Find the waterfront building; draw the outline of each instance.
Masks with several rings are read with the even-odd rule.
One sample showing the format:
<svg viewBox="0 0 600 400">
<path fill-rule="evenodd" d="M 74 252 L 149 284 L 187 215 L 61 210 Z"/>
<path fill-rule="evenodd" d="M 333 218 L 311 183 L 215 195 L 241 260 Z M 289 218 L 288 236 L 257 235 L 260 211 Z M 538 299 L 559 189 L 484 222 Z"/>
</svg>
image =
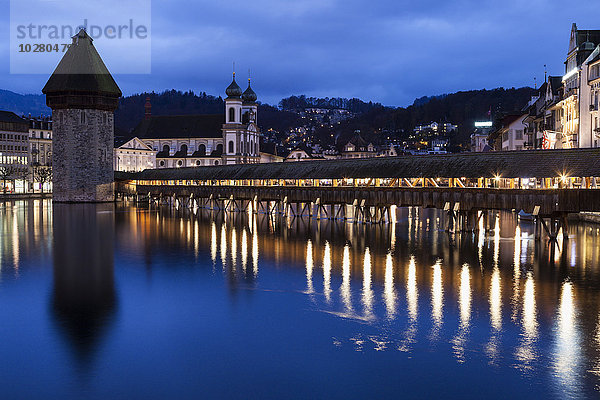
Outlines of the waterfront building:
<svg viewBox="0 0 600 400">
<path fill-rule="evenodd" d="M 115 171 L 134 172 L 138 172 L 147 169 L 152 169 L 156 167 L 156 152 L 150 147 L 138 138 L 136 136 L 114 149 L 114 167 Z"/>
<path fill-rule="evenodd" d="M 151 114 L 150 98 L 146 98 L 145 117 L 131 133 L 132 138 L 136 138 L 156 153 L 155 168 L 169 168 L 231 164 L 261 163 L 260 146 L 260 133 L 257 123 L 257 96 L 251 87 L 249 79 L 247 88 L 244 92 L 236 83 L 234 74 L 232 82 L 226 90 L 225 109 L 223 114 L 156 116 Z"/>
<path fill-rule="evenodd" d="M 52 165 L 53 169 L 53 202 L 105 202 L 114 201 L 114 170 L 113 160 L 114 138 L 114 111 L 122 94 L 93 44 L 93 39 L 82 29 L 72 38 L 73 41 L 46 84 L 42 91 L 46 96 L 46 104 L 52 109 L 53 137 Z"/>
<path fill-rule="evenodd" d="M 580 142 L 586 147 L 600 147 L 600 113 L 599 109 L 600 87 L 600 45 L 598 45 L 582 65 L 582 80 L 586 83 L 582 85 L 580 99 L 581 104 L 580 109 Z"/>
<path fill-rule="evenodd" d="M 36 168 L 52 168 L 52 122 L 50 118 L 44 117 L 40 118 L 29 118 L 29 144 L 28 142 L 29 155 L 28 172 L 29 188 L 35 191 L 42 190 L 47 193 L 52 190 L 51 174 L 47 174 L 40 180 Z"/>
<path fill-rule="evenodd" d="M 593 143 L 590 135 L 580 135 L 581 118 L 588 119 L 590 110 L 589 106 L 581 94 L 582 90 L 587 91 L 588 79 L 588 74 L 584 73 L 583 67 L 588 58 L 600 43 L 600 30 L 579 30 L 576 24 L 572 24 L 568 53 L 565 63 L 565 73 L 562 79 L 563 89 L 562 97 L 558 104 L 560 111 L 560 129 L 556 144 L 556 148 L 592 147 Z M 584 109 L 587 104 L 588 108 Z"/>
<path fill-rule="evenodd" d="M 489 135 L 493 128 L 493 123 L 490 119 L 490 121 L 476 121 L 474 124 L 474 130 L 470 137 L 471 143 L 471 151 L 476 152 L 491 151 L 491 146 L 489 140 Z"/>
<path fill-rule="evenodd" d="M 526 129 L 529 127 L 525 121 L 528 116 L 527 112 L 518 114 L 505 116 L 502 120 L 501 127 L 490 134 L 489 139 L 489 143 L 493 143 L 493 147 L 497 150 L 505 151 L 518 150 L 525 150 L 527 143 Z"/>
<path fill-rule="evenodd" d="M 555 148 L 556 144 L 556 138 L 560 129 L 560 119 L 561 109 L 558 103 L 560 99 L 562 90 L 562 77 L 558 76 L 549 76 L 539 90 L 539 93 L 535 102 L 528 107 L 529 115 L 525 121 L 528 125 L 528 129 L 529 141 L 532 148 L 539 149 L 546 149 Z"/>
<path fill-rule="evenodd" d="M 16 115 L 12 112 L 6 111 L 0 111 L 0 192 L 21 193 L 25 191 L 28 172 L 29 156 L 28 135 L 29 137 L 29 121 Z"/>
</svg>

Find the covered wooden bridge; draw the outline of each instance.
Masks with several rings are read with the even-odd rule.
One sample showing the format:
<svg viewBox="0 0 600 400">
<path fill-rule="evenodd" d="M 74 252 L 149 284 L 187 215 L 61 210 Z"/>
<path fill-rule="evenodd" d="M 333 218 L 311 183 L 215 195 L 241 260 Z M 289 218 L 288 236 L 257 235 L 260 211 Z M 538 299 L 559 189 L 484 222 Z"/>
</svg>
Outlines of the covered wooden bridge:
<svg viewBox="0 0 600 400">
<path fill-rule="evenodd" d="M 203 206 L 218 207 L 236 207 L 244 210 L 252 203 L 256 211 L 262 202 L 275 203 L 278 213 L 285 209 L 296 214 L 313 213 L 314 207 L 320 216 L 324 205 L 327 217 L 346 217 L 347 205 L 354 205 L 353 213 L 358 213 L 368 220 L 383 219 L 390 206 L 413 206 L 437 208 L 473 216 L 480 210 L 519 210 L 550 218 L 557 221 L 568 213 L 588 212 L 600 212 L 600 149 L 572 149 L 566 150 L 472 153 L 440 155 L 387 157 L 349 160 L 332 160 L 148 170 L 133 174 L 116 173 L 117 192 L 123 195 L 137 195 L 154 202 L 167 201 L 174 204 Z M 273 212 L 270 204 L 267 212 Z"/>
</svg>

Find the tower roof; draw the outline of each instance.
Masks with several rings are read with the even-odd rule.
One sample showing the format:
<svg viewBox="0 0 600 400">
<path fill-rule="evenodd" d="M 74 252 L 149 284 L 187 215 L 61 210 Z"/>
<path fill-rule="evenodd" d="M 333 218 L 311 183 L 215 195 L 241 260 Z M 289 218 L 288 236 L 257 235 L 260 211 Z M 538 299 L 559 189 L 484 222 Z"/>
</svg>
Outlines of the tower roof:
<svg viewBox="0 0 600 400">
<path fill-rule="evenodd" d="M 72 93 L 98 94 L 110 97 L 120 97 L 122 93 L 99 55 L 92 42 L 93 40 L 82 28 L 76 35 L 72 37 L 72 43 L 42 90 L 43 94 Z"/>
<path fill-rule="evenodd" d="M 247 88 L 242 95 L 242 98 L 245 103 L 252 103 L 256 102 L 257 98 L 257 97 L 256 93 L 252 90 L 250 82 L 250 79 L 248 79 L 248 86 Z"/>
<path fill-rule="evenodd" d="M 235 79 L 235 73 L 234 71 L 232 83 L 227 87 L 226 92 L 228 98 L 240 98 L 242 94 L 242 90 L 236 82 Z"/>
</svg>

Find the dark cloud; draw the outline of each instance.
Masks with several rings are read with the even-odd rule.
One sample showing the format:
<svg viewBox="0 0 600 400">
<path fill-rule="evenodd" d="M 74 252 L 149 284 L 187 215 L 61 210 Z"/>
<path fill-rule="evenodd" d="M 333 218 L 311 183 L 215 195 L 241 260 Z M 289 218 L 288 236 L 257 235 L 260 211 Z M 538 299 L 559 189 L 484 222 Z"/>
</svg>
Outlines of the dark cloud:
<svg viewBox="0 0 600 400">
<path fill-rule="evenodd" d="M 470 89 L 532 85 L 534 76 L 543 80 L 543 65 L 547 63 L 550 74 L 562 75 L 571 24 L 575 21 L 581 29 L 600 29 L 597 19 L 598 6 L 595 1 L 578 1 L 569 5 L 553 0 L 457 1 L 333 0 L 194 2 L 173 0 L 152 2 L 152 75 L 120 75 L 116 78 L 125 93 L 174 88 L 221 94 L 229 82 L 233 60 L 241 82 L 246 78 L 248 68 L 252 69 L 255 89 L 263 101 L 275 103 L 282 97 L 294 94 L 357 97 L 390 105 L 407 105 L 416 97 Z M 0 87 L 21 92 L 38 92 L 47 77 L 9 75 L 7 64 L 0 71 Z M 7 37 L 0 45 L 1 54 L 8 53 L 8 28 L 1 31 Z"/>
</svg>

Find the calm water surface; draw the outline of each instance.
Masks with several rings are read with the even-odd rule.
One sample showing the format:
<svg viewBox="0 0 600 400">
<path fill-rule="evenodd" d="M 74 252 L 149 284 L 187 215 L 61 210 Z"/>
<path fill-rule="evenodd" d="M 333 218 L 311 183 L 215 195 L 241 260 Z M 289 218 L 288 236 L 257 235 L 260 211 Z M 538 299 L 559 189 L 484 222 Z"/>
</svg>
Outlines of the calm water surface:
<svg viewBox="0 0 600 400">
<path fill-rule="evenodd" d="M 151 210 L 125 205 L 53 205 L 45 201 L 3 203 L 0 207 L 0 393 L 2 399 L 67 398 L 115 399 L 210 398 L 500 398 L 596 398 L 600 392 L 600 235 L 598 225 L 571 224 L 567 244 L 555 250 L 533 240 L 533 227 L 507 212 L 490 219 L 488 232 L 450 236 L 440 231 L 439 213 L 434 210 L 398 209 L 396 225 L 376 226 L 304 219 L 291 221 L 259 215 L 212 213 L 206 210 Z"/>
</svg>

